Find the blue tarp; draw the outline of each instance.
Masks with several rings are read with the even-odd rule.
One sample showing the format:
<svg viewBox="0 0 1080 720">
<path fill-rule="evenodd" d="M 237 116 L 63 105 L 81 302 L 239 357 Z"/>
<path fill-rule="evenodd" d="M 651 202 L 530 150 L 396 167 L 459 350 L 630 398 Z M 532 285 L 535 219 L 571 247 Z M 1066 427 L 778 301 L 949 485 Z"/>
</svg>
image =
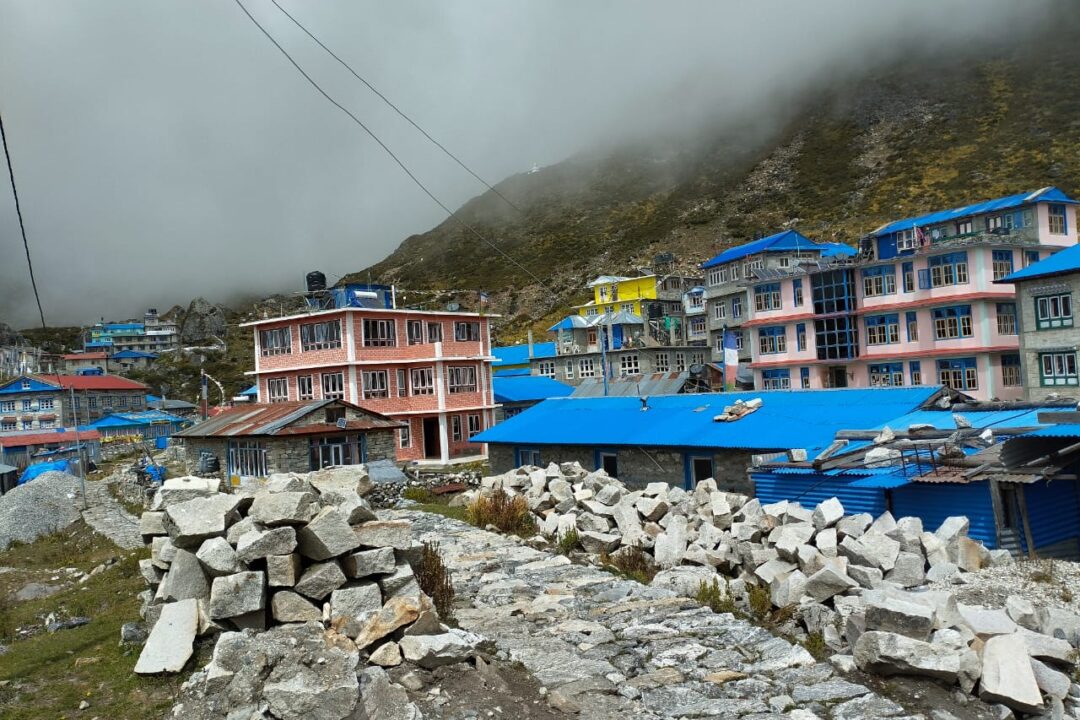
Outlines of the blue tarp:
<svg viewBox="0 0 1080 720">
<path fill-rule="evenodd" d="M 18 480 L 18 485 L 22 485 L 36 478 L 43 473 L 52 471 L 63 472 L 69 472 L 71 467 L 70 460 L 63 460 L 34 464 L 27 467 Z"/>
</svg>

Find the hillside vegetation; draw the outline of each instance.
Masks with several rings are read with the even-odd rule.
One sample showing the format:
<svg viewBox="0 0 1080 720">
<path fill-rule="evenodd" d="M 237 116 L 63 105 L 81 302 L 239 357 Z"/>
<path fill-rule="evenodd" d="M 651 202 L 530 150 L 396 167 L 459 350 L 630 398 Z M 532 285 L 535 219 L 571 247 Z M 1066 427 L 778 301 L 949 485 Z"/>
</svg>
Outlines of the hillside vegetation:
<svg viewBox="0 0 1080 720">
<path fill-rule="evenodd" d="M 673 251 L 687 270 L 724 248 L 785 227 L 796 227 L 815 239 L 853 243 L 886 220 L 1054 184 L 1073 195 L 1080 193 L 1080 54 L 1074 19 L 1066 18 L 1044 37 L 1020 47 L 963 49 L 978 58 L 942 59 L 938 66 L 901 67 L 846 87 L 811 93 L 796 119 L 781 124 L 764 142 L 746 140 L 747 133 L 726 127 L 707 140 L 666 138 L 608 153 L 585 154 L 533 173 L 509 177 L 497 187 L 525 213 L 510 208 L 490 192 L 465 203 L 458 215 L 547 283 L 545 288 L 451 221 L 406 239 L 390 257 L 352 277 L 374 276 L 405 288 L 483 289 L 491 293 L 490 310 L 505 315 L 498 329 L 502 342 L 519 341 L 527 328 L 542 330 L 573 304 L 588 297 L 582 285 L 600 272 L 629 273 L 648 265 L 656 252 Z M 475 295 L 407 296 L 406 303 L 455 301 L 476 308 Z"/>
</svg>

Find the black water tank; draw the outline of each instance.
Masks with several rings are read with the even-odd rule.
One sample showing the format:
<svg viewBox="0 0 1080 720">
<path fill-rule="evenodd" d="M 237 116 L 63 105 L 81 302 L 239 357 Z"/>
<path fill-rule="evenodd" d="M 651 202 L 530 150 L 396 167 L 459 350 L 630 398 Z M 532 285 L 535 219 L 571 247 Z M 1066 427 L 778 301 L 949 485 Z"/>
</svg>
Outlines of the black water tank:
<svg viewBox="0 0 1080 720">
<path fill-rule="evenodd" d="M 326 275 L 320 271 L 311 271 L 306 276 L 306 283 L 307 291 L 310 292 L 322 291 L 326 289 Z"/>
</svg>

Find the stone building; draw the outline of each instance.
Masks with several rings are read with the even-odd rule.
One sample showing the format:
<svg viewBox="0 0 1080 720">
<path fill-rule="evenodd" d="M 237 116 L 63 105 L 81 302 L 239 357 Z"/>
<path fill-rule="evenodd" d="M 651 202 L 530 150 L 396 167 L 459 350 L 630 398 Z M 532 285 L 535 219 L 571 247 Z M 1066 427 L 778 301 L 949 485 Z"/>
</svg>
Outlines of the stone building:
<svg viewBox="0 0 1080 720">
<path fill-rule="evenodd" d="M 1073 245 L 1025 268 L 1004 277 L 998 283 L 1014 285 L 1019 325 L 1020 367 L 1026 398 L 1033 401 L 1044 401 L 1052 394 L 1075 397 L 1080 396 L 1080 374 L 1078 370 L 1077 350 L 1080 345 L 1080 331 L 1074 325 L 1072 302 L 1074 295 L 1080 295 L 1080 246 Z"/>
<path fill-rule="evenodd" d="M 214 473 L 208 467 L 216 463 L 218 473 L 237 485 L 245 478 L 257 478 L 280 472 L 307 472 L 335 465 L 349 465 L 395 459 L 396 435 L 403 423 L 342 400 L 315 400 L 248 405 L 231 408 L 172 436 L 183 441 L 189 471 L 201 474 Z"/>
<path fill-rule="evenodd" d="M 107 375 L 24 375 L 0 385 L 0 432 L 49 430 L 79 424 L 87 424 L 115 412 L 141 411 L 145 409 L 146 386 L 122 377 Z"/>
</svg>

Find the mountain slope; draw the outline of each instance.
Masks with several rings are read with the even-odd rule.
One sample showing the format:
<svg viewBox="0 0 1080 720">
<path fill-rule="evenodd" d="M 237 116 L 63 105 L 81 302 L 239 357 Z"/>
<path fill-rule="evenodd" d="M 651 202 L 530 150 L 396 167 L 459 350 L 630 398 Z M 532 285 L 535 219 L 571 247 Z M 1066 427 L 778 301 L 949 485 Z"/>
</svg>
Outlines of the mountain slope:
<svg viewBox="0 0 1080 720">
<path fill-rule="evenodd" d="M 1080 55 L 1073 20 L 1020 47 L 979 49 L 979 57 L 897 68 L 846 87 L 808 93 L 802 112 L 763 139 L 746 128 L 723 128 L 707 139 L 664 138 L 652 143 L 579 156 L 537 172 L 509 177 L 497 187 L 525 212 L 518 214 L 490 192 L 468 201 L 458 215 L 546 282 L 544 287 L 450 220 L 423 234 L 408 237 L 390 257 L 353 277 L 372 275 L 407 288 L 486 289 L 492 296 L 491 310 L 505 315 L 499 330 L 502 341 L 520 340 L 526 328 L 541 328 L 587 296 L 582 285 L 598 273 L 628 273 L 648 265 L 653 254 L 672 250 L 687 269 L 723 248 L 752 239 L 754 234 L 794 226 L 813 238 L 851 243 L 883 222 L 916 213 L 1050 185 L 1080 195 Z M 412 295 L 405 291 L 406 302 L 441 303 L 451 299 L 467 307 L 477 306 L 474 294 Z"/>
</svg>

